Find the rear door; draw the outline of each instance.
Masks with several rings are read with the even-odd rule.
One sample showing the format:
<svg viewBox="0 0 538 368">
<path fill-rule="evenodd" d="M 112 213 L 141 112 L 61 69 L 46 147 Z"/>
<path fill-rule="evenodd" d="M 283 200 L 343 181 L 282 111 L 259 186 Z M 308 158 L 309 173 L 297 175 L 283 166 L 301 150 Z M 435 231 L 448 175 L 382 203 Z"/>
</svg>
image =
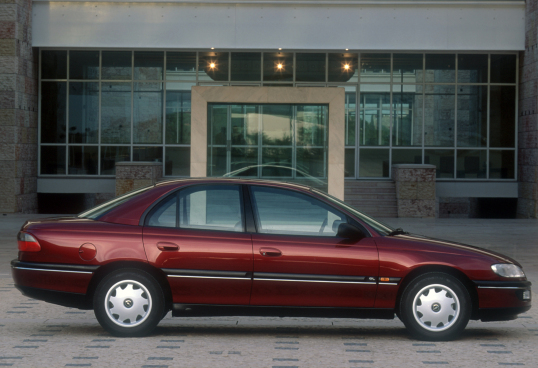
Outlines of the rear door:
<svg viewBox="0 0 538 368">
<path fill-rule="evenodd" d="M 346 240 L 336 236 L 338 225 L 342 222 L 351 221 L 340 211 L 310 195 L 280 188 L 252 185 L 249 190 L 258 232 L 253 235 L 254 278 L 251 301 L 251 305 L 284 306 L 353 307 L 373 307 L 377 288 L 378 264 L 378 252 L 373 238 L 366 237 L 357 241 Z"/>
<path fill-rule="evenodd" d="M 170 195 L 155 207 L 147 216 L 143 232 L 144 244 L 150 264 L 163 270 L 167 277 L 172 289 L 174 303 L 193 304 L 214 304 L 245 305 L 249 304 L 252 279 L 252 248 L 251 235 L 244 232 L 245 224 L 242 188 L 238 185 L 199 185 L 186 188 Z"/>
</svg>

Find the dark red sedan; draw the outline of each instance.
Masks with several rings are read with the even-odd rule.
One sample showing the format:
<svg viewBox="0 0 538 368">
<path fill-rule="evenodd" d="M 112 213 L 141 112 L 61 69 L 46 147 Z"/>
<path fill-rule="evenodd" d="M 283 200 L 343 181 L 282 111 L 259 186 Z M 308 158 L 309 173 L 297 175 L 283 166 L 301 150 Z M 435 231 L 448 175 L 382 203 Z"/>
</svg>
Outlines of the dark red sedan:
<svg viewBox="0 0 538 368">
<path fill-rule="evenodd" d="M 487 321 L 510 320 L 531 308 L 531 286 L 519 264 L 506 256 L 479 248 L 409 234 L 399 229 L 395 230 L 369 217 L 323 192 L 304 186 L 257 180 L 220 179 L 187 179 L 164 182 L 129 193 L 74 217 L 28 221 L 18 234 L 19 257 L 11 263 L 16 286 L 25 295 L 57 304 L 93 310 L 102 327 L 116 336 L 139 336 L 149 334 L 170 309 L 174 316 L 214 316 L 231 315 L 378 318 L 392 319 L 396 313 L 414 337 L 429 340 L 444 340 L 456 337 L 472 318 Z"/>
</svg>

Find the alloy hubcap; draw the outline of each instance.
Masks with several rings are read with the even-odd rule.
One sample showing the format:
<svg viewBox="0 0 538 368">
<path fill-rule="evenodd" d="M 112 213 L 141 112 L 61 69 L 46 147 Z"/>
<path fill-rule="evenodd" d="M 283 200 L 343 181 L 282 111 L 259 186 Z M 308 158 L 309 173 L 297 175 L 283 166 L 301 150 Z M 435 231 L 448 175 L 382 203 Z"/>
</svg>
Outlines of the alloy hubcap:
<svg viewBox="0 0 538 368">
<path fill-rule="evenodd" d="M 458 319 L 460 308 L 460 303 L 455 293 L 447 285 L 436 284 L 434 285 L 429 285 L 420 290 L 416 295 L 413 302 L 413 315 L 421 327 L 427 330 L 437 332 L 445 330 L 455 324 Z"/>
<path fill-rule="evenodd" d="M 105 298 L 105 306 L 108 317 L 115 323 L 122 327 L 134 327 L 144 322 L 148 317 L 151 311 L 152 305 L 151 295 L 145 286 L 141 282 L 130 280 L 125 280 L 117 283 L 110 288 Z"/>
</svg>

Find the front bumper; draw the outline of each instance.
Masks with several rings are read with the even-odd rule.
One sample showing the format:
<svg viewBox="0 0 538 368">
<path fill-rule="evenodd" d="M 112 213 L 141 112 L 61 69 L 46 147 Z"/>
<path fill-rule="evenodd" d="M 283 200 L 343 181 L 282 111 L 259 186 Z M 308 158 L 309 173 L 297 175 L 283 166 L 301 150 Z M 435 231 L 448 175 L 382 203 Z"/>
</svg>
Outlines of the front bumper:
<svg viewBox="0 0 538 368">
<path fill-rule="evenodd" d="M 504 321 L 516 319 L 518 314 L 528 311 L 531 307 L 531 282 L 527 281 L 474 281 L 478 296 L 479 305 L 477 319 L 484 321 Z"/>
</svg>

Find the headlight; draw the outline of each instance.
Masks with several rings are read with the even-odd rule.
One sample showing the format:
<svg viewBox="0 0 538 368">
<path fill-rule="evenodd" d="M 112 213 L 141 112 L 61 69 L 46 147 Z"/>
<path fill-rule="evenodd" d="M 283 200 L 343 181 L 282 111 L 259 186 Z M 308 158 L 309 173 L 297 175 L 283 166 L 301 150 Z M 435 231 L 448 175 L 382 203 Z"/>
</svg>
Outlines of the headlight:
<svg viewBox="0 0 538 368">
<path fill-rule="evenodd" d="M 523 270 L 519 267 L 513 264 L 495 264 L 490 267 L 492 268 L 493 272 L 502 277 L 520 278 L 525 277 Z"/>
</svg>

